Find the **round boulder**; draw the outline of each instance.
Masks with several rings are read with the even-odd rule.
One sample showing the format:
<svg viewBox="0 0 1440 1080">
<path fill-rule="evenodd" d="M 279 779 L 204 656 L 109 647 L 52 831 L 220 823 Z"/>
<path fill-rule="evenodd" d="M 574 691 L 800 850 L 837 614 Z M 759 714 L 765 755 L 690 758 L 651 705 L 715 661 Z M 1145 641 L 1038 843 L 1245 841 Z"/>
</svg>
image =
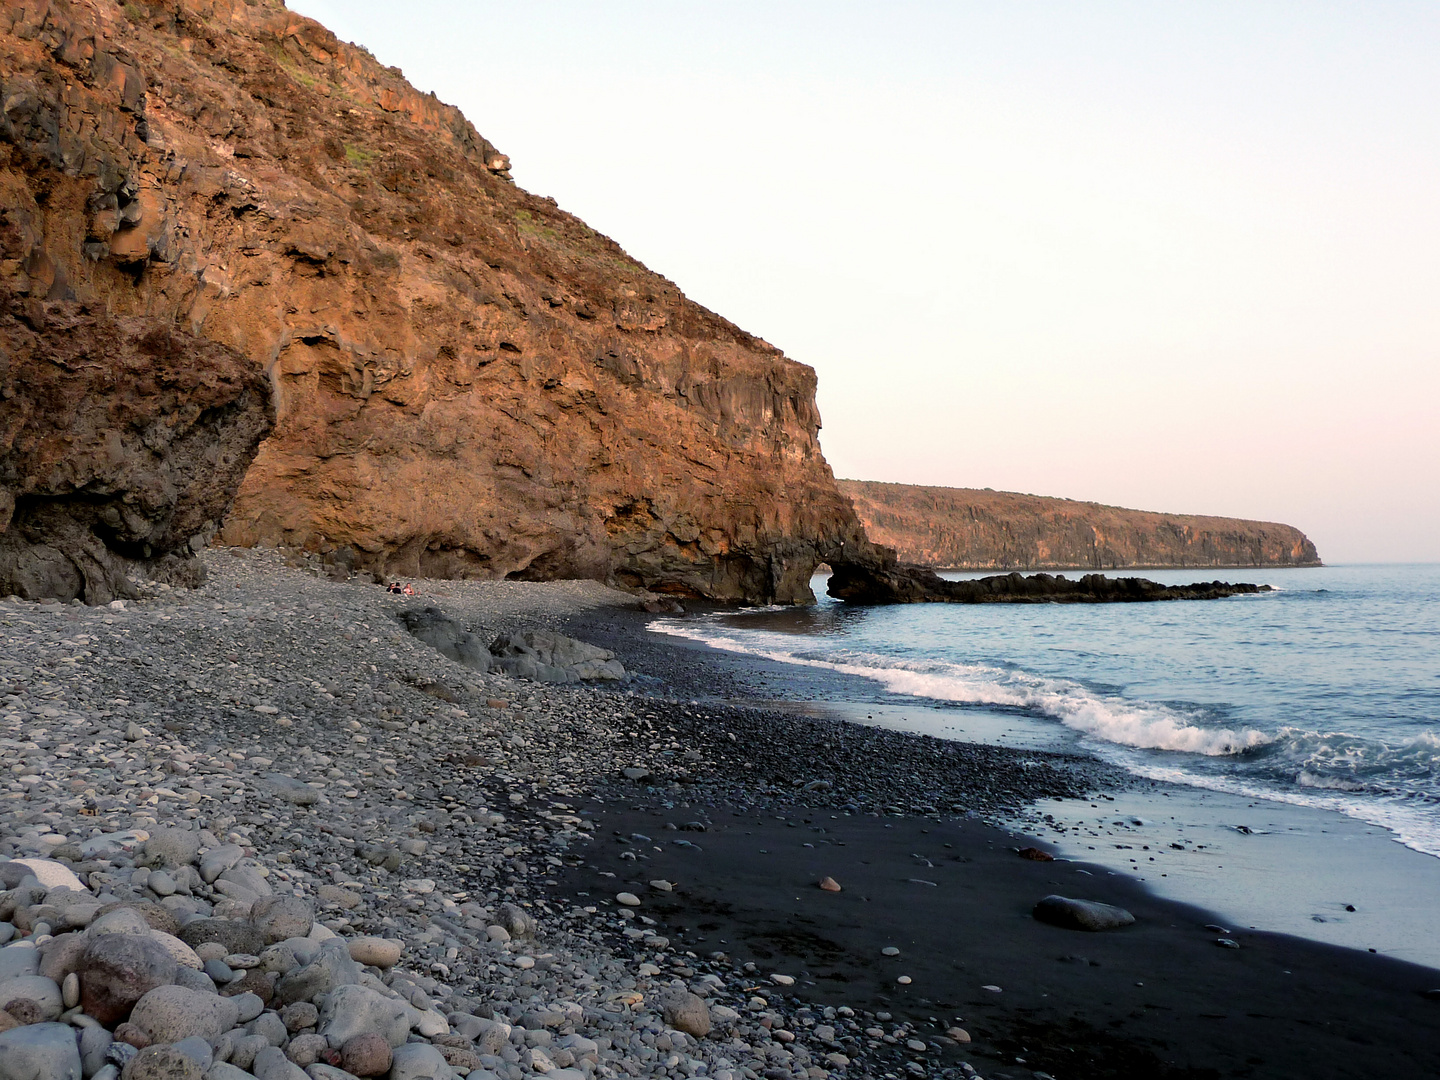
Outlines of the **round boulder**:
<svg viewBox="0 0 1440 1080">
<path fill-rule="evenodd" d="M 200 835 L 196 832 L 178 828 L 160 828 L 151 834 L 144 847 L 144 856 L 148 862 L 168 867 L 177 867 L 192 863 L 198 858 L 200 849 Z"/>
<path fill-rule="evenodd" d="M 180 940 L 193 949 L 202 944 L 214 942 L 224 945 L 227 954 L 246 954 L 257 955 L 264 950 L 266 943 L 260 931 L 248 921 L 218 918 L 199 918 L 185 924 L 176 935 Z"/>
<path fill-rule="evenodd" d="M 1125 909 L 1094 901 L 1074 899 L 1052 894 L 1037 902 L 1032 914 L 1036 920 L 1052 925 L 1069 929 L 1096 932 L 1114 929 L 1130 925 L 1135 922 L 1134 916 Z"/>
<path fill-rule="evenodd" d="M 329 1049 L 326 1039 L 316 1034 L 299 1034 L 289 1039 L 285 1047 L 286 1057 L 294 1064 L 304 1068 L 318 1062 L 325 1063 L 323 1059 Z"/>
<path fill-rule="evenodd" d="M 363 985 L 343 985 L 335 988 L 327 996 L 319 1014 L 319 1033 L 326 1037 L 331 1047 L 341 1048 L 358 1035 L 369 1033 L 378 1034 L 391 1048 L 405 1043 L 410 1033 L 412 1009 L 406 1003 Z"/>
<path fill-rule="evenodd" d="M 21 975 L 0 982 L 0 1007 L 25 1023 L 33 1023 L 57 1020 L 64 1010 L 61 988 L 55 981 L 40 975 Z"/>
<path fill-rule="evenodd" d="M 197 1035 L 211 1041 L 237 1024 L 239 1009 L 235 1000 L 178 986 L 161 986 L 146 993 L 135 1005 L 129 1021 L 147 1034 L 153 1043 L 172 1043 Z"/>
<path fill-rule="evenodd" d="M 85 932 L 85 938 L 92 940 L 104 935 L 117 934 L 127 934 L 148 935 L 151 928 L 143 914 L 131 906 L 106 905 L 102 907 Z"/>
<path fill-rule="evenodd" d="M 303 938 L 309 934 L 314 921 L 314 910 L 306 900 L 290 895 L 261 896 L 251 907 L 250 922 L 260 933 L 266 945 L 274 944 L 290 938 Z"/>
<path fill-rule="evenodd" d="M 403 950 L 403 941 L 372 936 L 347 939 L 347 946 L 351 957 L 359 964 L 385 969 L 392 967 L 399 961 Z"/>
<path fill-rule="evenodd" d="M 407 1043 L 392 1050 L 392 1063 L 389 1080 L 446 1080 L 454 1074 L 445 1059 L 436 1047 L 427 1043 Z"/>
<path fill-rule="evenodd" d="M 665 1023 L 675 1029 L 697 1038 L 702 1038 L 708 1035 L 711 1029 L 711 1019 L 709 1007 L 703 999 L 692 993 L 684 992 L 673 995 L 664 1002 L 663 1015 Z"/>
<path fill-rule="evenodd" d="M 0 1080 L 82 1080 L 82 1064 L 74 1031 L 68 1024 L 41 1023 L 0 1032 Z"/>
<path fill-rule="evenodd" d="M 203 1072 L 200 1065 L 195 1059 L 171 1045 L 155 1045 L 143 1049 L 125 1065 L 121 1080 L 202 1080 Z"/>
<path fill-rule="evenodd" d="M 80 999 L 85 1013 L 109 1027 L 122 1020 L 145 994 L 158 987 L 173 984 L 177 971 L 177 962 L 164 947 L 147 934 L 103 934 L 89 942 L 80 962 Z"/>
<path fill-rule="evenodd" d="M 534 936 L 536 925 L 534 918 L 527 911 L 512 903 L 504 903 L 499 909 L 497 915 L 497 923 L 505 929 L 515 940 L 526 940 Z"/>
</svg>

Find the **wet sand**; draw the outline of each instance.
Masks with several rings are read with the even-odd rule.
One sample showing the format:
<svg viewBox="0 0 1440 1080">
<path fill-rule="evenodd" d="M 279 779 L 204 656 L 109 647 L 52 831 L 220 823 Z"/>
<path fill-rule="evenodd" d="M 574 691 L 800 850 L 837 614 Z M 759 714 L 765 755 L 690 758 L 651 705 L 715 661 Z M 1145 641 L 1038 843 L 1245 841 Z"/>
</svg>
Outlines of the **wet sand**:
<svg viewBox="0 0 1440 1080">
<path fill-rule="evenodd" d="M 1026 841 L 973 820 L 851 815 L 820 807 L 765 808 L 610 801 L 591 804 L 599 838 L 563 886 L 580 902 L 610 907 L 619 890 L 644 898 L 640 913 L 658 920 L 676 947 L 704 956 L 723 951 L 738 964 L 753 963 L 756 994 L 774 996 L 771 973 L 793 975 L 798 998 L 918 1023 L 931 1047 L 921 1054 L 878 1042 L 869 1052 L 945 1067 L 966 1061 L 986 1077 L 1028 1077 L 1042 1072 L 1064 1080 L 1110 1077 L 1419 1077 L 1440 1075 L 1440 1001 L 1425 994 L 1440 987 L 1440 972 L 1384 957 L 1241 927 L 1215 930 L 1217 915 L 1155 896 L 1142 882 L 1091 863 L 1030 861 L 1015 852 Z M 1136 915 L 1133 927 L 1090 934 L 1041 924 L 1030 914 L 1037 900 L 1051 893 L 1117 904 Z M 944 1031 L 957 1023 L 975 1039 L 970 1045 L 946 1044 Z M 827 875 L 842 885 L 838 894 L 817 887 Z M 649 886 L 654 879 L 677 884 L 669 894 Z M 1223 936 L 1240 948 L 1215 944 Z"/>
</svg>

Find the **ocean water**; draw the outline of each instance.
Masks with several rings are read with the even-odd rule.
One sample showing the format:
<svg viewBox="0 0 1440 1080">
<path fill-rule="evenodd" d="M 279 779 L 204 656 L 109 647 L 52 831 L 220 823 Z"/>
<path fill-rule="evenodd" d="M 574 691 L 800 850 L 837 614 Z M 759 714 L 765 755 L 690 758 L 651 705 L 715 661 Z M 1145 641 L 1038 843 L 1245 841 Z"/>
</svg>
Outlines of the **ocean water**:
<svg viewBox="0 0 1440 1080">
<path fill-rule="evenodd" d="M 877 707 L 924 703 L 915 728 L 962 738 L 1001 711 L 1019 743 L 1083 748 L 1146 777 L 1332 810 L 1388 830 L 1407 846 L 1440 858 L 1440 564 L 1210 572 L 1149 570 L 1141 575 L 1172 584 L 1217 578 L 1270 583 L 1276 592 L 1216 601 L 1102 605 L 916 605 L 852 609 L 824 597 L 823 577 L 814 582 L 821 603 L 810 609 L 764 609 L 657 620 L 651 628 L 730 651 L 861 677 L 865 697 Z"/>
</svg>

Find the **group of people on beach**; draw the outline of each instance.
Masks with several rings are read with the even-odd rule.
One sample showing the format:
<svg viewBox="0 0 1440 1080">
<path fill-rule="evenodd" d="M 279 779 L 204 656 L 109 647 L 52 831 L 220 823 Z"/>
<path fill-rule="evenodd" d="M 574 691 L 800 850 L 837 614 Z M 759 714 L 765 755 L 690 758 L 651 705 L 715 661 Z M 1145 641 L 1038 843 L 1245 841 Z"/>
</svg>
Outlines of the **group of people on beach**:
<svg viewBox="0 0 1440 1080">
<path fill-rule="evenodd" d="M 401 582 L 395 581 L 391 581 L 387 587 L 387 592 L 392 594 L 408 596 L 412 597 L 418 594 L 412 583 L 405 583 L 402 588 Z"/>
</svg>

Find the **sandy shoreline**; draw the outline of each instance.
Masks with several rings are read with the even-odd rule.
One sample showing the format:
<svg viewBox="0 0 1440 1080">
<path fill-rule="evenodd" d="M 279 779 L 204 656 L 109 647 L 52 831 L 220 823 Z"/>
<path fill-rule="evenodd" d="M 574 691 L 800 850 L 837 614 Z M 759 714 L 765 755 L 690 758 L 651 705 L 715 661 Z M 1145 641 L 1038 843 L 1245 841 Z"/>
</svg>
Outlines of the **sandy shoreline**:
<svg viewBox="0 0 1440 1080">
<path fill-rule="evenodd" d="M 283 566 L 275 553 L 209 551 L 210 583 L 192 593 L 163 589 L 122 611 L 0 602 L 0 752 L 10 779 L 0 803 L 0 856 L 60 855 L 106 897 L 168 907 L 182 919 L 235 910 L 207 885 L 161 897 L 133 857 L 75 858 L 95 836 L 180 825 L 209 845 L 238 844 L 273 891 L 312 905 L 319 935 L 381 935 L 404 943 L 401 962 L 375 975 L 389 994 L 415 994 L 448 1030 L 409 1038 L 442 1041 L 453 1076 L 515 1079 L 556 1068 L 584 1078 L 653 1075 L 748 1080 L 761 1076 L 1034 1076 L 1207 1075 L 1354 1075 L 1362 1038 L 1393 1075 L 1440 1066 L 1422 1037 L 1439 1005 L 1419 995 L 1440 977 L 1392 961 L 1259 934 L 1223 951 L 1196 929 L 1197 913 L 1153 898 L 1128 879 L 1063 863 L 1026 863 L 975 817 L 1011 814 L 1043 797 L 1070 801 L 1129 782 L 1113 768 L 1079 755 L 950 743 L 835 720 L 715 703 L 753 690 L 749 677 L 650 635 L 628 597 L 589 583 L 426 582 L 415 602 Z M 394 613 L 426 602 L 485 631 L 550 627 L 614 649 L 637 676 L 620 689 L 543 686 L 463 669 L 405 633 Z M 1137 911 L 1140 929 L 1088 936 L 1041 926 L 1027 916 L 1035 900 L 1080 878 Z M 841 910 L 871 895 L 853 930 L 820 933 L 836 979 L 804 978 L 817 958 L 750 939 L 794 918 L 793 897 Z M 661 898 L 611 834 L 656 836 L 635 824 L 691 808 L 707 832 L 677 829 L 647 857 L 683 887 Z M 1131 974 L 1184 953 L 1189 976 L 1170 990 L 1196 1016 L 1183 1024 L 1121 990 Z M 1250 969 L 1284 964 L 1326 1001 L 1289 995 L 1312 1018 L 1333 1005 L 1335 1028 L 1299 1021 L 1312 1049 L 1287 1042 L 1274 999 L 1289 992 Z M 993 950 L 999 996 L 975 990 L 976 958 L 959 981 L 939 960 L 962 928 Z M 714 1018 L 710 1037 L 694 1038 L 665 1027 L 661 1006 L 679 992 L 699 993 Z M 905 993 L 870 982 L 895 976 L 872 955 L 881 936 L 921 957 Z M 535 938 L 498 932 L 509 903 L 536 919 Z M 757 984 L 794 964 L 798 984 L 757 1003 Z M 1216 1040 L 1196 1002 L 1225 998 L 1225 1038 Z M 939 829 L 968 862 L 948 865 L 924 849 Z M 1274 1024 L 1239 1016 L 1236 970 L 1264 1013 Z M 976 1042 L 962 1046 L 941 1042 L 955 1015 L 965 1016 Z M 1284 1059 L 1206 1058 L 1221 1043 Z M 811 879 L 821 870 L 846 884 L 841 894 L 820 893 Z M 790 700 L 825 695 L 779 674 Z M 716 911 L 717 929 L 702 931 L 694 903 Z M 794 849 L 772 872 L 758 849 L 785 851 Z M 1024 994 L 1060 978 L 1046 1005 Z M 913 856 L 933 865 L 892 882 Z M 642 903 L 621 911 L 622 881 Z M 1058 964 L 1056 948 L 1087 963 Z M 953 889 L 937 878 L 964 869 Z M 1163 975 L 1129 980 L 1168 986 Z"/>
</svg>

